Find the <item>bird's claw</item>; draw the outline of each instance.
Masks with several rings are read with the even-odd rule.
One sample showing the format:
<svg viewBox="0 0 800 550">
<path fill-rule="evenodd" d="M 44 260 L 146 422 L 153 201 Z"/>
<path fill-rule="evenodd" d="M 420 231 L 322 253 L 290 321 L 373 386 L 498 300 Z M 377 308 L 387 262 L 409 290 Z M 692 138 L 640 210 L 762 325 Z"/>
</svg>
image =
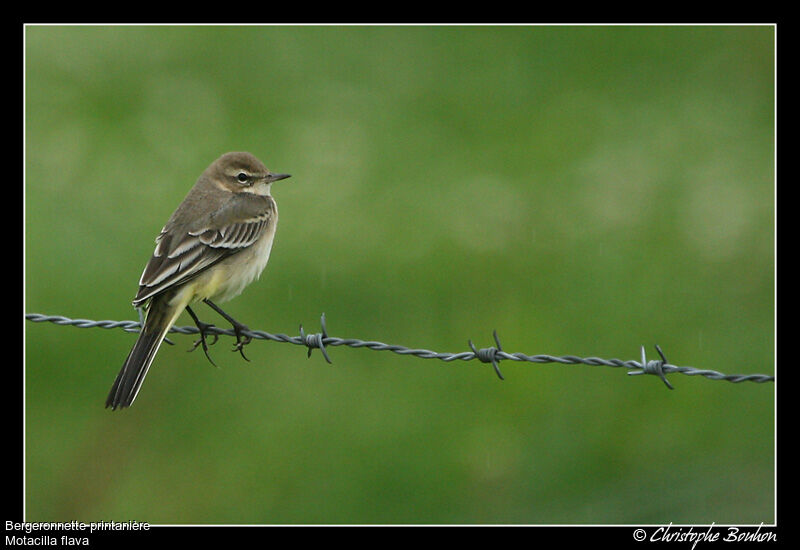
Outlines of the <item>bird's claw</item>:
<svg viewBox="0 0 800 550">
<path fill-rule="evenodd" d="M 203 323 L 198 321 L 197 324 L 199 330 L 200 338 L 194 342 L 192 348 L 186 351 L 192 352 L 199 346 L 201 346 L 208 360 L 216 367 L 217 365 L 210 356 L 208 352 L 208 344 L 206 340 L 206 332 L 214 325 Z M 210 345 L 214 345 L 219 338 L 217 333 L 211 334 L 214 338 Z"/>
</svg>

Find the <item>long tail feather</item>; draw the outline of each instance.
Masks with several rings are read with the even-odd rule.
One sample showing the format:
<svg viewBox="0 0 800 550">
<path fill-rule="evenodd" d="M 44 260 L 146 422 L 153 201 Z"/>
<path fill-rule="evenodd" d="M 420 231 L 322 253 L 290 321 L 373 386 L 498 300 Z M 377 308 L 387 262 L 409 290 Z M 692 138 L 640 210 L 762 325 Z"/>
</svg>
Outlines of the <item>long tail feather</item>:
<svg viewBox="0 0 800 550">
<path fill-rule="evenodd" d="M 107 398 L 105 406 L 113 410 L 129 407 L 135 399 L 140 389 L 146 375 L 160 346 L 179 313 L 176 309 L 159 300 L 151 304 L 142 331 L 118 374 Z"/>
</svg>

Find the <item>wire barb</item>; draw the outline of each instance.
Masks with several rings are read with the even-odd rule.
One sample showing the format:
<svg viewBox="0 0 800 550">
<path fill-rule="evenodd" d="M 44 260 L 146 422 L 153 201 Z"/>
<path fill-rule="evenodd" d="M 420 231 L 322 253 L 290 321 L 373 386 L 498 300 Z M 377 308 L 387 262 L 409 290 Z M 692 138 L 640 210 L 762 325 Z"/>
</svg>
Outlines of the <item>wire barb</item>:
<svg viewBox="0 0 800 550">
<path fill-rule="evenodd" d="M 655 348 L 661 358 L 660 360 L 653 360 L 647 361 L 646 358 L 645 346 L 641 346 L 641 362 L 639 366 L 641 370 L 635 371 L 630 371 L 626 374 L 630 375 L 653 374 L 658 376 L 670 390 L 674 390 L 674 388 L 666 378 L 664 368 L 668 363 L 666 358 L 659 345 L 655 344 Z"/>
<path fill-rule="evenodd" d="M 498 361 L 502 359 L 502 357 L 498 357 L 498 352 L 503 352 L 496 330 L 494 330 L 493 334 L 497 347 L 493 347 L 478 349 L 477 350 L 471 339 L 468 340 L 468 344 L 477 359 L 484 363 L 491 363 L 497 376 L 502 380 L 505 380 L 498 366 Z"/>
<path fill-rule="evenodd" d="M 493 335 L 497 346 L 479 349 L 469 340 L 470 351 L 454 353 L 438 352 L 379 342 L 328 336 L 325 314 L 321 316 L 321 333 L 306 334 L 301 323 L 299 336 L 291 336 L 280 333 L 274 334 L 256 330 L 242 330 L 240 334 L 258 339 L 307 347 L 309 358 L 312 350 L 318 348 L 328 363 L 332 363 L 327 353 L 326 347 L 343 345 L 354 348 L 366 348 L 375 351 L 389 351 L 401 355 L 410 355 L 425 359 L 438 359 L 444 362 L 478 360 L 484 363 L 492 363 L 497 375 L 503 380 L 498 364 L 502 360 L 536 363 L 580 364 L 628 369 L 630 375 L 651 374 L 659 376 L 669 389 L 674 389 L 664 375 L 672 373 L 703 377 L 714 380 L 724 380 L 734 383 L 747 381 L 757 383 L 775 382 L 775 376 L 763 374 L 724 374 L 717 371 L 686 366 L 675 366 L 668 363 L 660 347 L 655 346 L 661 360 L 646 360 L 643 346 L 641 350 L 641 362 L 593 357 L 538 355 L 504 352 L 495 329 Z M 138 332 L 142 324 L 135 321 L 96 321 L 84 319 L 71 319 L 63 316 L 26 313 L 26 320 L 33 322 L 48 322 L 63 326 L 69 325 L 81 328 L 120 328 L 129 332 Z M 195 326 L 177 327 L 173 326 L 169 332 L 184 334 L 196 334 L 200 331 Z M 205 333 L 236 336 L 234 330 L 210 326 Z"/>
<path fill-rule="evenodd" d="M 332 365 L 332 362 L 327 353 L 324 342 L 325 338 L 328 338 L 327 333 L 325 313 L 323 312 L 321 316 L 320 325 L 321 323 L 322 333 L 305 334 L 302 322 L 299 327 L 300 337 L 303 343 L 308 349 L 308 353 L 307 357 L 310 358 L 313 350 L 318 348 L 327 362 Z"/>
</svg>

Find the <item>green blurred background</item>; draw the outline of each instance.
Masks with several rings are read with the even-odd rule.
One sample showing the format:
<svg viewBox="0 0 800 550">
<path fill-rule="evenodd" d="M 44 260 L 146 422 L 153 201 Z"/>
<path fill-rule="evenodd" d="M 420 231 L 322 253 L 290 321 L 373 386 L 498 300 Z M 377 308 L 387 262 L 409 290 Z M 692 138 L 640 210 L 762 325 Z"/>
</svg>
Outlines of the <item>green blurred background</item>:
<svg viewBox="0 0 800 550">
<path fill-rule="evenodd" d="M 578 26 L 234 26 L 28 26 L 25 33 L 26 106 L 25 265 L 26 311 L 93 319 L 136 319 L 130 302 L 158 231 L 207 165 L 227 150 L 248 150 L 291 179 L 272 187 L 282 215 L 269 266 L 259 281 L 224 309 L 253 328 L 296 335 L 301 322 L 314 333 L 325 311 L 330 334 L 453 352 L 490 346 L 496 328 L 506 352 L 639 359 L 639 345 L 661 344 L 671 363 L 736 373 L 774 373 L 774 28 L 770 26 Z M 673 392 L 652 376 L 628 377 L 621 368 L 502 362 L 505 382 L 478 361 L 447 363 L 341 346 L 329 350 L 334 365 L 298 346 L 258 341 L 246 348 L 251 364 L 231 352 L 227 336 L 210 350 L 220 369 L 189 349 L 194 337 L 174 335 L 175 346 L 163 346 L 132 409 L 113 413 L 103 408 L 105 397 L 136 336 L 122 331 L 26 323 L 26 507 L 28 520 L 134 520 L 160 524 L 448 523 L 766 523 L 774 521 L 774 384 L 738 384 L 672 374 Z M 201 319 L 225 325 L 213 311 L 202 305 Z"/>
</svg>

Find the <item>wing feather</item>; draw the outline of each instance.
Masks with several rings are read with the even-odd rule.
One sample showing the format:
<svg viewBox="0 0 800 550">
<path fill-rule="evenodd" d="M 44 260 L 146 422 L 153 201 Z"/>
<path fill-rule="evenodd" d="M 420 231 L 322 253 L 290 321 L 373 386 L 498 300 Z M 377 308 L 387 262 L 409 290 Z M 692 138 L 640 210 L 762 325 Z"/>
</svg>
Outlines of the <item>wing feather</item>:
<svg viewBox="0 0 800 550">
<path fill-rule="evenodd" d="M 133 301 L 133 306 L 138 307 L 154 296 L 170 288 L 188 281 L 227 257 L 251 246 L 261 237 L 273 219 L 274 201 L 269 197 L 258 197 L 267 199 L 256 208 L 249 204 L 249 211 L 240 208 L 236 217 L 237 210 L 227 205 L 208 216 L 207 222 L 195 224 L 196 228 L 191 228 L 184 225 L 170 222 L 162 230 L 156 240 L 156 248 L 140 279 L 139 290 Z M 248 196 L 243 199 L 253 201 Z"/>
</svg>

